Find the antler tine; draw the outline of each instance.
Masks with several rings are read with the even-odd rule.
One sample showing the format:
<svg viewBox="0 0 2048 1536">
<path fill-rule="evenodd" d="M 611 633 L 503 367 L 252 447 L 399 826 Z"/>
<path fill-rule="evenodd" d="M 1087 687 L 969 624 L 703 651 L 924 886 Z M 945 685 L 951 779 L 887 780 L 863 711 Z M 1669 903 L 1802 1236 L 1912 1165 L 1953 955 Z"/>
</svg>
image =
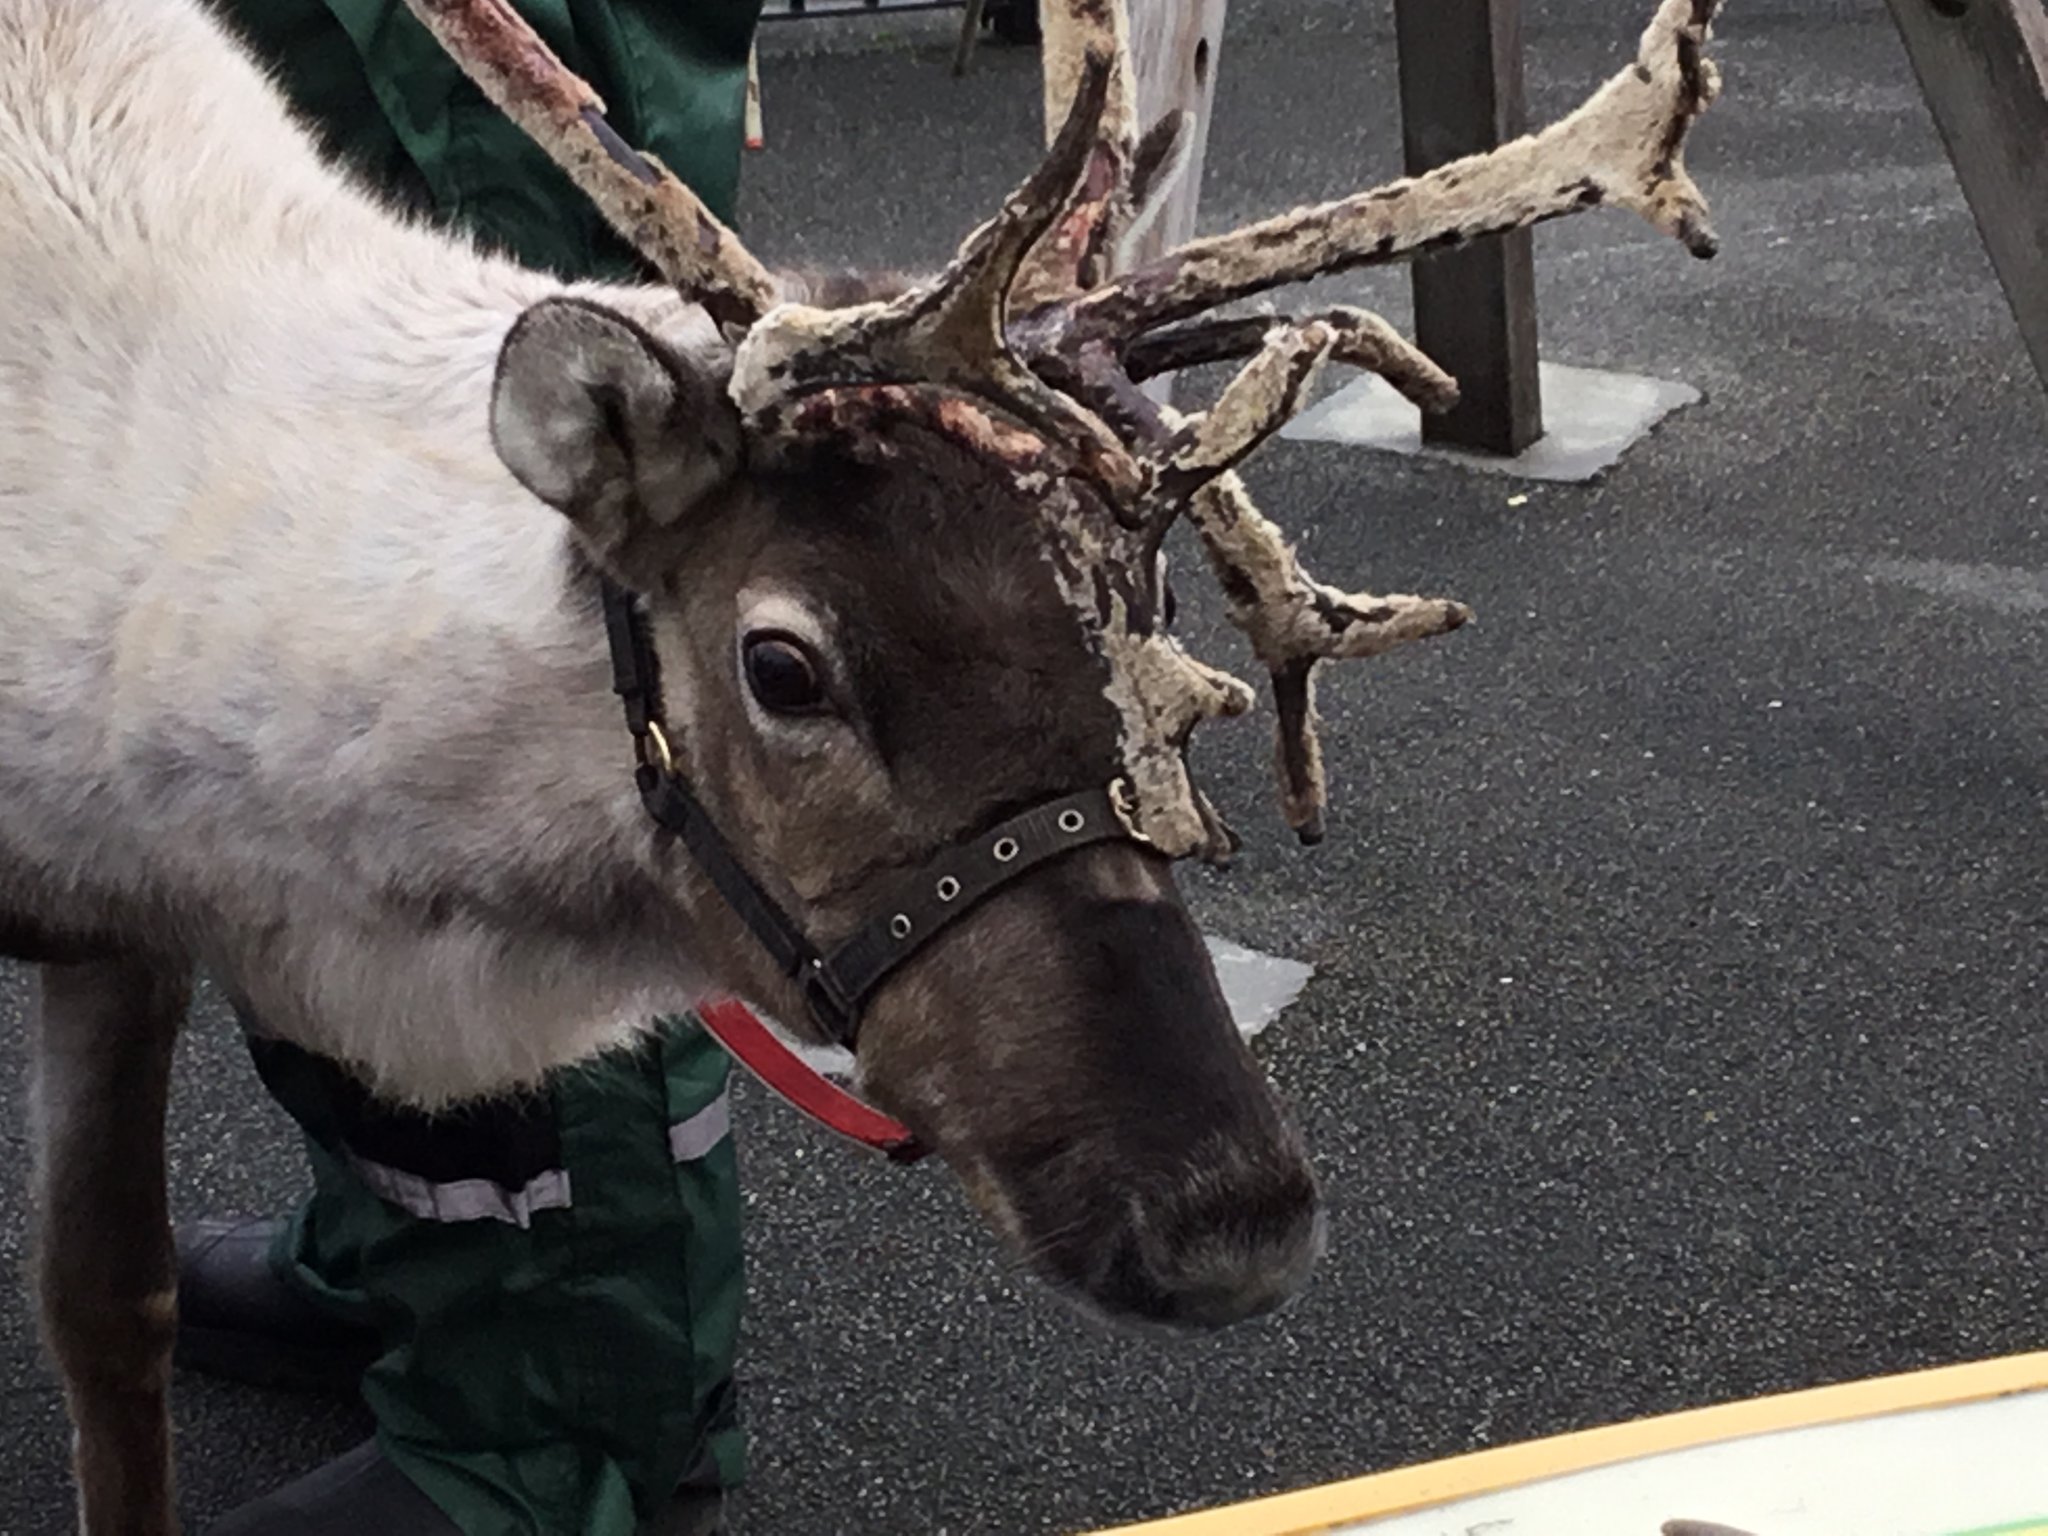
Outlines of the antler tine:
<svg viewBox="0 0 2048 1536">
<path fill-rule="evenodd" d="M 1413 178 L 1185 245 L 1076 299 L 1066 329 L 1096 338 L 1128 338 L 1275 287 L 1366 265 L 1387 263 L 1607 203 L 1632 208 L 1701 258 L 1716 250 L 1704 199 L 1682 165 L 1682 150 L 1691 126 L 1718 94 L 1718 72 L 1702 53 L 1719 0 L 1664 0 L 1641 40 L 1636 62 L 1605 83 L 1579 110 L 1542 132 Z"/>
<path fill-rule="evenodd" d="M 1153 496 L 1169 521 L 1201 486 L 1234 468 L 1294 414 L 1302 397 L 1311 390 L 1335 344 L 1334 330 L 1327 322 L 1314 321 L 1305 325 L 1277 327 L 1267 338 L 1260 352 L 1232 381 L 1210 409 L 1190 419 L 1165 448 L 1153 484 Z"/>
<path fill-rule="evenodd" d="M 1342 308 L 1318 319 L 1290 325 L 1265 319 L 1259 354 L 1205 414 L 1189 419 L 1141 394 L 1122 367 L 1094 347 L 1081 353 L 1071 384 L 1140 442 L 1151 443 L 1146 548 L 1154 553 L 1170 522 L 1185 511 L 1225 592 L 1229 616 L 1270 674 L 1277 708 L 1276 744 L 1284 814 L 1304 843 L 1321 840 L 1326 792 L 1313 703 L 1313 669 L 1321 659 L 1362 659 L 1458 629 L 1471 620 L 1471 609 L 1449 599 L 1342 592 L 1314 581 L 1231 468 L 1288 418 L 1318 367 L 1331 357 L 1376 369 L 1429 409 L 1454 400 L 1456 383 L 1375 314 Z M 1191 661 L 1162 634 L 1133 631 L 1101 614 L 1098 628 L 1117 680 L 1111 695 L 1126 720 L 1125 753 L 1145 830 L 1159 844 L 1224 862 L 1236 841 L 1192 784 L 1182 761 L 1188 732 L 1201 719 L 1242 712 L 1251 697 L 1242 684 Z M 1083 549 L 1063 565 L 1080 572 L 1100 562 L 1101 553 Z M 1084 611 L 1101 596 L 1083 582 L 1071 596 Z M 1231 333 L 1232 356 L 1251 349 L 1241 333 Z"/>
<path fill-rule="evenodd" d="M 1401 393 L 1429 412 L 1447 409 L 1457 401 L 1457 382 L 1381 317 L 1359 309 L 1339 308 L 1313 319 L 1288 323 L 1269 321 L 1258 352 L 1209 409 L 1185 423 L 1160 454 L 1153 479 L 1152 497 L 1160 515 L 1171 521 L 1198 489 L 1235 467 L 1295 415 L 1328 360 L 1337 360 L 1381 374 Z M 1227 337 L 1233 345 L 1245 339 L 1240 332 Z"/>
<path fill-rule="evenodd" d="M 1424 410 L 1437 412 L 1449 409 L 1459 397 L 1456 381 L 1384 319 L 1371 312 L 1342 305 L 1314 316 L 1289 318 L 1268 313 L 1212 319 L 1167 328 L 1139 337 L 1124 354 L 1125 371 L 1134 383 L 1181 370 L 1250 356 L 1262 350 L 1278 326 L 1303 327 L 1319 319 L 1333 327 L 1338 335 L 1329 360 L 1382 374 L 1399 393 Z"/>
<path fill-rule="evenodd" d="M 778 298 L 773 277 L 683 183 L 655 159 L 626 145 L 603 118 L 604 104 L 588 84 L 566 67 L 506 0 L 406 0 L 408 7 L 500 111 L 505 112 L 591 198 L 610 224 L 672 284 L 726 325 L 749 326 L 771 308 Z"/>
<path fill-rule="evenodd" d="M 847 386 L 894 384 L 950 389 L 988 401 L 1078 454 L 1088 472 L 1119 497 L 1139 490 L 1138 467 L 1123 442 L 1083 404 L 1043 383 L 1015 354 L 1004 331 L 1009 296 L 1023 263 L 1075 196 L 1108 98 L 1113 65 L 1108 57 L 1093 53 L 1084 60 L 1072 110 L 1044 160 L 992 220 L 970 235 L 943 274 L 889 301 L 833 311 L 785 304 L 753 328 L 739 349 L 730 393 L 754 424 L 771 431 L 789 427 L 802 398 Z"/>
<path fill-rule="evenodd" d="M 1230 616 L 1271 676 L 1277 712 L 1276 747 L 1285 817 L 1304 843 L 1321 841 L 1326 791 L 1313 702 L 1313 670 L 1320 660 L 1371 658 L 1409 643 L 1446 634 L 1471 622 L 1472 610 L 1457 601 L 1408 595 L 1347 594 L 1318 583 L 1308 574 L 1278 528 L 1262 515 L 1237 475 L 1226 472 L 1193 495 L 1188 514 L 1224 590 Z"/>
<path fill-rule="evenodd" d="M 1130 27 L 1126 5 L 1099 0 L 1041 0 L 1040 11 L 1044 121 L 1048 143 L 1056 136 L 1057 127 L 1070 117 L 1090 60 L 1099 56 L 1112 62 L 1109 94 L 1098 123 L 1098 139 L 1134 144 L 1136 136 L 1136 81 L 1130 46 Z"/>
<path fill-rule="evenodd" d="M 1070 120 L 1089 61 L 1100 57 L 1110 62 L 1108 89 L 1078 190 L 1033 254 L 1016 288 L 1015 304 L 1026 310 L 1093 286 L 1107 276 L 1119 236 L 1133 221 L 1132 181 L 1138 156 L 1135 71 L 1131 55 L 1128 12 L 1120 0 L 1049 0 L 1040 7 L 1046 132 Z"/>
</svg>

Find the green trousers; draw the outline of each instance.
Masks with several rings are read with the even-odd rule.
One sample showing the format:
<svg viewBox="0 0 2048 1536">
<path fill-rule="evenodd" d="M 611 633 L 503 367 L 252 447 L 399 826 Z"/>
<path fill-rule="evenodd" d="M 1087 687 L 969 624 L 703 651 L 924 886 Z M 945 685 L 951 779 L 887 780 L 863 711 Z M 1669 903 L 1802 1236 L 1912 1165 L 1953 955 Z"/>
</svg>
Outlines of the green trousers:
<svg viewBox="0 0 2048 1536">
<path fill-rule="evenodd" d="M 541 1092 L 429 1117 L 379 1104 L 333 1062 L 260 1037 L 250 1043 L 266 1085 L 308 1133 L 316 1190 L 288 1227 L 275 1258 L 286 1278 L 332 1311 L 378 1330 L 384 1347 L 362 1383 L 385 1453 L 470 1536 L 629 1536 L 681 1488 L 730 1487 L 744 1472 L 732 1374 L 743 1300 L 737 1172 L 726 1101 L 728 1065 L 721 1050 L 691 1023 L 670 1020 L 645 1045 L 554 1076 Z"/>
<path fill-rule="evenodd" d="M 316 1186 L 275 1255 L 282 1274 L 328 1306 L 379 1328 L 385 1348 L 363 1383 L 384 1450 L 470 1536 L 629 1536 L 682 1486 L 726 1487 L 744 1470 L 732 1376 L 742 1304 L 740 1209 L 721 1050 L 690 1022 L 670 1019 L 642 1048 L 556 1075 L 539 1093 L 429 1120 L 377 1104 L 335 1064 L 259 1037 L 251 1046 L 269 1087 L 306 1130 Z M 473 88 L 398 0 L 210 0 L 264 61 L 329 149 L 400 204 L 467 228 L 521 262 L 571 278 L 642 276 L 638 262 L 560 172 Z M 629 141 L 658 157 L 730 220 L 742 153 L 746 61 L 763 0 L 515 0 L 526 19 L 606 99 L 609 121 Z"/>
</svg>

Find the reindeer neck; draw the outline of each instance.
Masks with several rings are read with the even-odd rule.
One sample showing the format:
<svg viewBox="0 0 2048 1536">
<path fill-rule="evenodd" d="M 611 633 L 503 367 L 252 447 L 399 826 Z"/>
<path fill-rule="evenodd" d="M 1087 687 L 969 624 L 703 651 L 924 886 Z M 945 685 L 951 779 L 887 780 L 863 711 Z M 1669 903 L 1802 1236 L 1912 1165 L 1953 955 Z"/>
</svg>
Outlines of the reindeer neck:
<svg viewBox="0 0 2048 1536">
<path fill-rule="evenodd" d="M 631 743 L 612 693 L 597 579 L 572 546 L 566 521 L 516 485 L 489 447 L 488 402 L 498 344 L 521 310 L 560 285 L 434 242 L 434 256 L 373 296 L 303 286 L 265 316 L 267 355 L 293 360 L 284 387 L 227 387 L 210 417 L 228 423 L 207 459 L 210 486 L 169 522 L 147 594 L 193 642 L 152 647 L 143 667 L 155 750 L 205 755 L 209 741 L 233 744 L 206 764 L 206 792 L 144 812 L 214 864 L 208 940 L 266 1024 L 420 1097 L 461 1096 L 531 1078 L 692 999 L 694 936 L 680 906 L 686 875 L 653 835 L 633 786 Z M 607 301 L 645 310 L 675 307 L 672 297 L 607 293 Z"/>
<path fill-rule="evenodd" d="M 428 1102 L 512 1086 L 640 1028 L 655 1008 L 689 1001 L 694 934 L 634 794 L 629 746 L 607 684 L 603 626 L 561 520 L 516 486 L 489 446 L 488 403 L 498 346 L 520 311 L 560 286 L 393 217 L 322 164 L 275 94 L 195 6 L 57 6 L 47 56 L 68 61 L 0 117 L 0 591 L 0 933 L 10 916 L 204 960 L 276 1032 L 353 1063 L 376 1082 Z M 604 293 L 666 336 L 682 325 L 673 294 Z"/>
</svg>

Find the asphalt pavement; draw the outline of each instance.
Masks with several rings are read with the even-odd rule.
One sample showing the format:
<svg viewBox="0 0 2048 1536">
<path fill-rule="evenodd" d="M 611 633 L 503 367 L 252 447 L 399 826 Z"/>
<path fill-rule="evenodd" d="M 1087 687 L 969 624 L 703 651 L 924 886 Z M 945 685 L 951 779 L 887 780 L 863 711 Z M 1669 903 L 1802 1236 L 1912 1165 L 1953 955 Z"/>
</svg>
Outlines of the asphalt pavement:
<svg viewBox="0 0 2048 1536">
<path fill-rule="evenodd" d="M 1249 842 L 1239 869 L 1186 881 L 1205 924 L 1225 936 L 1315 964 L 1316 980 L 1259 1046 L 1304 1119 L 1332 1198 L 1332 1252 L 1305 1297 L 1277 1318 L 1198 1342 L 1121 1336 L 1075 1318 L 1007 1267 L 941 1171 L 876 1168 L 748 1093 L 740 1106 L 753 1284 L 742 1388 L 756 1455 L 741 1536 L 1007 1536 L 1070 1531 L 1673 1408 L 2048 1345 L 2048 1031 L 2042 1022 L 2048 708 L 2048 411 L 1880 4 L 1734 6 L 1718 46 L 1730 89 L 1695 141 L 1726 251 L 1701 265 L 1616 213 L 1548 227 L 1537 240 L 1547 356 L 1685 380 L 1705 392 L 1597 485 L 1525 487 L 1465 469 L 1290 442 L 1261 455 L 1254 485 L 1328 579 L 1467 599 L 1480 622 L 1443 642 L 1331 677 L 1322 691 L 1335 802 L 1328 845 L 1296 850 L 1277 821 L 1260 727 L 1211 728 L 1200 765 Z M 1035 60 L 991 47 L 971 81 L 950 79 L 936 38 L 899 48 L 773 57 L 767 79 L 768 151 L 750 160 L 746 228 L 777 257 L 928 262 L 990 209 L 1032 154 Z M 1237 221 L 1391 173 L 1397 158 L 1391 40 L 1380 20 L 1343 5 L 1244 0 L 1225 47 L 1204 222 Z M 178 1211 L 280 1209 L 300 1186 L 294 1138 L 262 1095 L 216 1002 L 183 1043 L 172 1122 Z M 365 1426 L 350 1409 L 180 1379 L 182 1504 L 197 1523 L 353 1442 Z M 0 1292 L 0 1536 L 68 1530 L 61 1411 L 16 1291 Z M 1532 4 L 1531 98 L 1546 116 L 1615 65 L 1641 7 Z M 0 1251 L 21 1247 L 21 974 L 0 967 Z M 1241 655 L 1197 582 L 1182 579 L 1189 636 L 1212 659 Z M 1399 273 L 1324 282 L 1319 294 L 1407 312 Z"/>
</svg>

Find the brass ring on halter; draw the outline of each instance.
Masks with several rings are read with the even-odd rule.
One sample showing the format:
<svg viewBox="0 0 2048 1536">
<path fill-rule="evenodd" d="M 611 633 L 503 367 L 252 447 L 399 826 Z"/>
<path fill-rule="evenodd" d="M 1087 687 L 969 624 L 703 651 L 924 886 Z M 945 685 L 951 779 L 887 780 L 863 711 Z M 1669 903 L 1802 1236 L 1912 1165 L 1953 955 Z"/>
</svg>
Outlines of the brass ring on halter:
<svg viewBox="0 0 2048 1536">
<path fill-rule="evenodd" d="M 674 773 L 675 765 L 670 744 L 660 724 L 651 720 L 647 722 L 647 735 L 653 746 L 657 765 L 663 773 Z"/>
</svg>

